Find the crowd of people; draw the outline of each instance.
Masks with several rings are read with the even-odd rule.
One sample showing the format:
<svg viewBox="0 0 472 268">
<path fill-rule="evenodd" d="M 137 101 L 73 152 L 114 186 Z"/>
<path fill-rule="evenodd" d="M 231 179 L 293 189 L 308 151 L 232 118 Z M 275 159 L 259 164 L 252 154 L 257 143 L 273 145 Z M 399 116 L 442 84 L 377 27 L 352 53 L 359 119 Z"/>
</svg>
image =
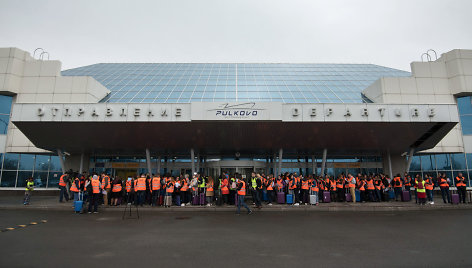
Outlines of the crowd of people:
<svg viewBox="0 0 472 268">
<path fill-rule="evenodd" d="M 244 202 L 246 194 L 250 193 L 255 207 L 260 209 L 264 201 L 269 207 L 274 203 L 284 203 L 296 206 L 303 205 L 317 205 L 321 202 L 383 202 L 392 200 L 399 201 L 409 201 L 414 193 L 416 203 L 424 205 L 427 200 L 430 205 L 434 204 L 433 190 L 439 188 L 444 203 L 454 203 L 449 187 L 453 183 L 444 173 L 435 178 L 426 174 L 423 179 L 419 174 L 413 178 L 406 173 L 401 177 L 399 173 L 392 179 L 382 174 L 358 174 L 357 176 L 340 174 L 337 178 L 330 176 L 303 176 L 296 173 L 287 173 L 277 176 L 252 173 L 251 178 L 245 178 L 240 174 L 231 175 L 225 172 L 215 180 L 212 176 L 204 176 L 198 173 L 191 177 L 187 173 L 177 176 L 154 174 L 143 174 L 139 176 L 123 179 L 117 176 L 113 177 L 106 173 L 98 174 L 79 174 L 70 172 L 61 176 L 59 180 L 60 194 L 60 202 L 69 200 L 68 191 L 73 195 L 74 202 L 82 198 L 88 206 L 84 206 L 84 211 L 98 213 L 98 205 L 117 206 L 123 204 L 162 206 L 166 207 L 195 205 L 202 206 L 238 205 L 238 213 L 241 206 L 245 207 L 249 213 L 253 213 Z M 460 172 L 454 181 L 459 197 L 459 202 L 466 203 L 466 179 Z"/>
</svg>

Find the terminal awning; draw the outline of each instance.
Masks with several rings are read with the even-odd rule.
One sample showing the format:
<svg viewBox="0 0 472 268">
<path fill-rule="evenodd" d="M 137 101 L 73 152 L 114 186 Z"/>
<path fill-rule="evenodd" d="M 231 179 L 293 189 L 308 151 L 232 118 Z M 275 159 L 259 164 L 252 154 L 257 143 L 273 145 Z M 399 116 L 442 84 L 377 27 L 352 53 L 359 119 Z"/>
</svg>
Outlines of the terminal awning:
<svg viewBox="0 0 472 268">
<path fill-rule="evenodd" d="M 147 148 L 154 151 L 177 152 L 187 152 L 192 148 L 207 151 L 223 153 L 244 152 L 272 152 L 278 149 L 312 152 L 327 148 L 332 153 L 353 153 L 389 151 L 393 153 L 402 153 L 413 147 L 422 150 L 433 148 L 458 122 L 457 109 L 455 105 L 428 105 L 334 104 L 292 105 L 280 104 L 280 108 L 275 104 L 234 107 L 222 106 L 211 107 L 200 103 L 196 105 L 192 104 L 172 105 L 147 104 L 143 106 L 133 104 L 57 104 L 14 104 L 12 121 L 37 147 L 49 150 L 62 149 L 70 153 L 131 153 L 136 152 L 141 153 Z"/>
</svg>

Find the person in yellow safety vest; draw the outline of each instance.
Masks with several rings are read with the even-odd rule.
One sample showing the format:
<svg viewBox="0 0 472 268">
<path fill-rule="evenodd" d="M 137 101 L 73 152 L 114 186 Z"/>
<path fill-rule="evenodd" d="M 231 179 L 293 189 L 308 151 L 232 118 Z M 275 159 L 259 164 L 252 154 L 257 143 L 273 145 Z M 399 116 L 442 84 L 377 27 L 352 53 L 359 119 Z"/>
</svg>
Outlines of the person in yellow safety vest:
<svg viewBox="0 0 472 268">
<path fill-rule="evenodd" d="M 239 178 L 237 184 L 237 198 L 238 196 L 237 205 L 237 215 L 240 215 L 240 210 L 241 206 L 242 206 L 247 209 L 247 213 L 248 215 L 252 214 L 252 212 L 246 204 L 244 200 L 245 199 L 246 191 L 246 183 L 243 179 Z"/>
<path fill-rule="evenodd" d="M 467 194 L 466 187 L 466 181 L 465 177 L 463 177 L 462 173 L 458 173 L 458 175 L 455 179 L 455 184 L 457 188 L 457 191 L 459 195 L 459 202 L 461 202 L 462 201 L 465 205 L 466 195 Z"/>
<path fill-rule="evenodd" d="M 80 181 L 78 177 L 75 177 L 73 183 L 71 184 L 70 191 L 73 192 L 74 196 L 74 202 L 79 200 L 80 186 Z"/>
<path fill-rule="evenodd" d="M 426 201 L 426 194 L 425 181 L 423 181 L 422 177 L 418 175 L 417 176 L 415 182 L 415 183 L 417 194 L 419 204 L 424 205 L 425 205 Z"/>
<path fill-rule="evenodd" d="M 30 201 L 31 195 L 34 189 L 34 182 L 33 177 L 29 177 L 26 182 L 26 185 L 24 199 L 24 205 L 29 205 Z"/>
<path fill-rule="evenodd" d="M 201 177 L 199 173 L 198 176 L 199 176 L 198 179 L 199 179 L 198 182 L 199 191 L 200 193 L 204 193 L 206 188 L 206 180 L 202 175 Z"/>
<path fill-rule="evenodd" d="M 151 185 L 152 199 L 151 205 L 153 206 L 157 206 L 158 205 L 159 197 L 160 197 L 161 181 L 160 174 L 154 175 L 154 173 L 151 181 Z"/>
<path fill-rule="evenodd" d="M 61 203 L 65 202 L 63 200 L 65 197 L 66 201 L 69 201 L 69 195 L 68 195 L 66 187 L 68 178 L 68 174 L 64 174 L 60 176 L 59 181 L 59 185 L 60 193 L 59 202 Z"/>
<path fill-rule="evenodd" d="M 144 174 L 141 174 L 139 178 L 135 181 L 135 190 L 137 198 L 137 205 L 143 206 L 145 199 L 144 201 L 146 189 L 146 176 L 145 178 Z"/>
<path fill-rule="evenodd" d="M 94 209 L 93 212 L 94 213 L 98 213 L 98 204 L 101 192 L 102 187 L 103 187 L 97 175 L 93 175 L 91 182 L 92 188 L 92 198 L 90 203 L 89 201 L 89 204 L 88 213 L 92 213 L 92 205 Z"/>
</svg>

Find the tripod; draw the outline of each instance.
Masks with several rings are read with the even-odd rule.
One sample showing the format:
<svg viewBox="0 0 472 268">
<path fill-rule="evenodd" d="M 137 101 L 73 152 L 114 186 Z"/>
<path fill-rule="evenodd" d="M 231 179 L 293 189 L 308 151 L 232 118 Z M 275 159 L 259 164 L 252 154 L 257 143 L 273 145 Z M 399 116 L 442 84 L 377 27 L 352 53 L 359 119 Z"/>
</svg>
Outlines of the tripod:
<svg viewBox="0 0 472 268">
<path fill-rule="evenodd" d="M 128 202 L 127 203 L 127 204 L 123 212 L 122 219 L 123 220 L 125 219 L 126 213 L 129 207 L 129 217 L 128 215 L 127 219 L 139 219 L 139 212 L 137 203 L 135 206 L 136 210 L 136 216 L 138 217 L 132 217 L 132 203 Z"/>
</svg>

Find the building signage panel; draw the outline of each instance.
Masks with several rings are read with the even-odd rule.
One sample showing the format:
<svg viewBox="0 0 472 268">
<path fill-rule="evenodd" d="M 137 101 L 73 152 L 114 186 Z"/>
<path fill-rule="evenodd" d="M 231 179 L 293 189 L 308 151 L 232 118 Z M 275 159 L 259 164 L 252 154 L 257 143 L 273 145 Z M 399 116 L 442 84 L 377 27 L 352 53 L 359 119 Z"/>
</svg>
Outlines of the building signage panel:
<svg viewBox="0 0 472 268">
<path fill-rule="evenodd" d="M 14 104 L 12 114 L 12 122 L 28 121 L 81 122 L 185 122 L 206 120 L 211 121 L 260 121 L 309 122 L 457 122 L 458 114 L 456 105 L 440 104 L 420 104 L 416 105 L 408 104 L 380 104 L 375 103 L 367 104 L 294 104 L 246 102 L 220 103 L 162 104 L 120 104 L 116 103 L 78 104 Z"/>
</svg>

